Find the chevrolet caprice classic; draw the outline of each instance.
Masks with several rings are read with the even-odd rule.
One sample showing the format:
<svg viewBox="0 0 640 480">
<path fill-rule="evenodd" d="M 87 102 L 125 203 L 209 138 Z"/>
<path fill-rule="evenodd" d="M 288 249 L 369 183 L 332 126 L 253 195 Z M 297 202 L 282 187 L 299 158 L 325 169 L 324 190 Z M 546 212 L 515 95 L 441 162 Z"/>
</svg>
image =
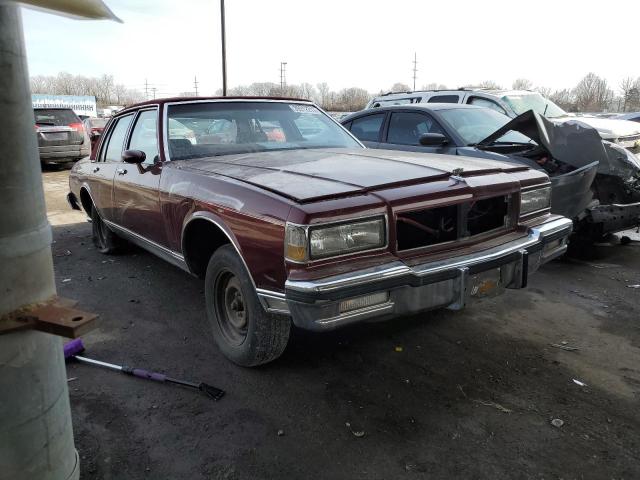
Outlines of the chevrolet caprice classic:
<svg viewBox="0 0 640 480">
<path fill-rule="evenodd" d="M 359 141 L 312 103 L 301 99 L 229 98 L 159 99 L 126 108 L 110 121 L 93 157 L 76 163 L 70 174 L 70 206 L 84 210 L 92 221 L 94 244 L 106 255 L 123 247 L 126 241 L 136 244 L 190 273 L 204 278 L 207 317 L 215 340 L 224 355 L 237 364 L 251 367 L 280 357 L 287 344 L 292 324 L 305 330 L 328 330 L 359 321 L 384 319 L 436 308 L 460 309 L 476 298 L 502 293 L 505 289 L 526 287 L 528 276 L 544 263 L 564 253 L 572 223 L 567 218 L 550 214 L 550 185 L 548 175 L 519 165 L 463 157 L 365 149 Z"/>
</svg>

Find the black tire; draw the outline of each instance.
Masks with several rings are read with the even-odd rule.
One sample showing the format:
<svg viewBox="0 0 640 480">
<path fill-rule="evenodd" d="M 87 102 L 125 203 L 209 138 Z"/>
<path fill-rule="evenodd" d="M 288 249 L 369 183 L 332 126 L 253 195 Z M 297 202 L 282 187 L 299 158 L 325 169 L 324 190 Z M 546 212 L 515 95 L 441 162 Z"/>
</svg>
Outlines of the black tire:
<svg viewBox="0 0 640 480">
<path fill-rule="evenodd" d="M 114 233 L 108 227 L 101 218 L 96 208 L 92 206 L 91 212 L 92 226 L 92 239 L 94 244 L 99 251 L 104 254 L 112 254 L 120 252 L 124 242 Z"/>
<path fill-rule="evenodd" d="M 267 313 L 261 305 L 254 287 L 241 259 L 232 245 L 226 245 L 217 249 L 210 259 L 207 268 L 205 282 L 205 295 L 208 320 L 212 329 L 215 341 L 222 352 L 229 360 L 241 366 L 250 367 L 270 362 L 280 356 L 285 349 L 290 335 L 291 321 L 289 317 Z"/>
</svg>

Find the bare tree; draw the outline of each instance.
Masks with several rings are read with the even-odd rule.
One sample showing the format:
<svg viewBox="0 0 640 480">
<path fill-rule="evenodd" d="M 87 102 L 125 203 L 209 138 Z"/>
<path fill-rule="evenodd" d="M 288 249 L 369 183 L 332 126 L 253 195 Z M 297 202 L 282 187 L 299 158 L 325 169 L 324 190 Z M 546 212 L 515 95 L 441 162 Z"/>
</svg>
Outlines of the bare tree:
<svg viewBox="0 0 640 480">
<path fill-rule="evenodd" d="M 411 87 L 409 85 L 399 82 L 397 82 L 392 85 L 390 92 L 408 92 L 412 91 Z"/>
<path fill-rule="evenodd" d="M 621 81 L 620 88 L 622 92 L 622 111 L 635 111 L 640 109 L 640 77 L 634 79 L 631 77 L 627 77 Z"/>
<path fill-rule="evenodd" d="M 446 85 L 442 84 L 439 84 L 435 82 L 434 82 L 423 85 L 420 90 L 444 90 L 448 89 Z"/>
<path fill-rule="evenodd" d="M 515 80 L 514 80 L 512 84 L 512 89 L 517 90 L 531 90 L 533 86 L 532 82 L 530 80 L 523 78 L 519 78 Z"/>
<path fill-rule="evenodd" d="M 590 72 L 578 83 L 574 89 L 573 93 L 575 97 L 576 108 L 578 111 L 597 112 L 605 110 L 613 98 L 614 95 L 612 90 L 608 88 L 607 81 L 594 73 Z"/>
<path fill-rule="evenodd" d="M 330 95 L 330 88 L 326 82 L 323 82 L 316 85 L 318 92 L 320 104 L 321 108 L 327 109 L 329 101 Z"/>
<path fill-rule="evenodd" d="M 485 80 L 481 82 L 480 81 L 479 87 L 483 88 L 492 89 L 501 89 L 502 87 L 496 82 L 492 80 Z"/>
<path fill-rule="evenodd" d="M 575 103 L 575 97 L 573 91 L 569 89 L 564 89 L 560 90 L 557 90 L 552 93 L 546 96 L 555 103 L 563 109 L 571 111 L 576 109 Z"/>
</svg>

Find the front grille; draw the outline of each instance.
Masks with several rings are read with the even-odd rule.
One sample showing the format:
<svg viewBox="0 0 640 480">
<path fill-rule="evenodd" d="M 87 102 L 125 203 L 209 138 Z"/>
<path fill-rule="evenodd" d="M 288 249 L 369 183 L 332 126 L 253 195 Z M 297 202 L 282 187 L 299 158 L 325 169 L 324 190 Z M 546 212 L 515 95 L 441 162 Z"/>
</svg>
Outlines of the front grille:
<svg viewBox="0 0 640 480">
<path fill-rule="evenodd" d="M 509 211 L 510 205 L 509 196 L 500 196 L 465 203 L 416 211 L 399 213 L 396 218 L 396 234 L 398 250 L 407 250 L 435 245 L 464 239 L 499 229 L 506 229 L 509 222 Z"/>
</svg>

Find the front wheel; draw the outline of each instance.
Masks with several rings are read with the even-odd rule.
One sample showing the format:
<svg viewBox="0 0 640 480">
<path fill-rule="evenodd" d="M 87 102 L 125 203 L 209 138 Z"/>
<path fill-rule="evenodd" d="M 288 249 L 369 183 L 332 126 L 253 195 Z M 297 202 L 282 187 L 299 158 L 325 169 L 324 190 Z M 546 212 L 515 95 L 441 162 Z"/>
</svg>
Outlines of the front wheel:
<svg viewBox="0 0 640 480">
<path fill-rule="evenodd" d="M 124 241 L 118 237 L 115 233 L 113 233 L 101 218 L 94 205 L 92 207 L 91 211 L 92 235 L 93 243 L 100 252 L 104 254 L 111 254 L 116 253 L 121 250 Z"/>
<path fill-rule="evenodd" d="M 248 273 L 232 245 L 221 246 L 212 256 L 207 267 L 205 282 L 205 294 L 208 320 L 211 326 L 216 343 L 224 355 L 234 363 L 246 367 L 255 366 L 269 362 L 279 357 L 283 352 L 288 342 L 291 326 L 289 317 L 270 314 L 266 312 L 260 303 Z"/>
</svg>

